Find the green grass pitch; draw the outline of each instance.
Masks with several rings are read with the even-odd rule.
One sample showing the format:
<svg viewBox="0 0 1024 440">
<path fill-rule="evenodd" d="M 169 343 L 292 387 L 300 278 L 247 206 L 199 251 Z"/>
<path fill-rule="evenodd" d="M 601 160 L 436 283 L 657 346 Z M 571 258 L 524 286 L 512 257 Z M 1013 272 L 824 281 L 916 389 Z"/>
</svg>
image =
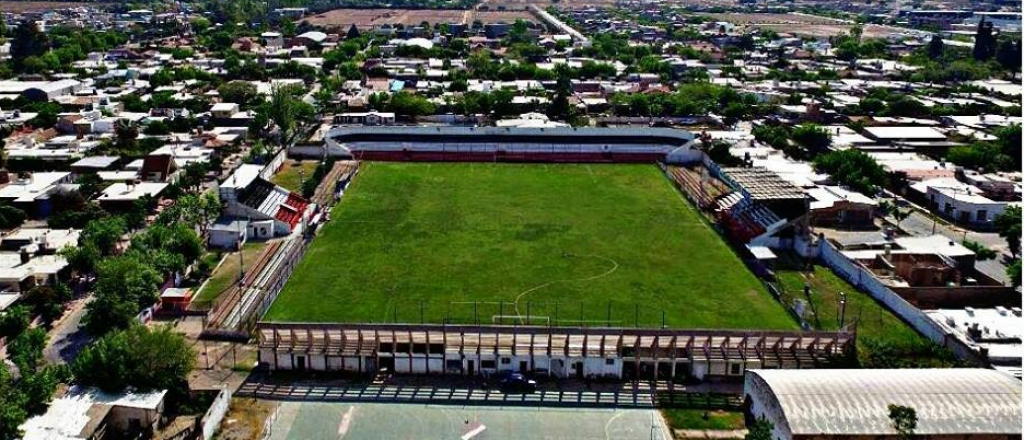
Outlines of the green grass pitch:
<svg viewBox="0 0 1024 440">
<path fill-rule="evenodd" d="M 573 165 L 450 163 L 431 164 L 366 162 L 264 319 L 268 321 L 454 323 L 613 326 L 666 326 L 684 328 L 741 328 L 794 329 L 796 324 L 713 230 L 709 228 L 654 165 Z"/>
</svg>

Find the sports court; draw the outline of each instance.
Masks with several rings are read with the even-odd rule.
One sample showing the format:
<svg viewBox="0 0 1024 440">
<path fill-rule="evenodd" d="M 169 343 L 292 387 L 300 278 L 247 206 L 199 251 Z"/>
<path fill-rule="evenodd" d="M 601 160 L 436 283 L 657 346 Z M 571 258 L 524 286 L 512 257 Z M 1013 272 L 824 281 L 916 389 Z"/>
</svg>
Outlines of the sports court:
<svg viewBox="0 0 1024 440">
<path fill-rule="evenodd" d="M 522 440 L 527 439 L 570 440 L 608 439 L 631 440 L 666 440 L 671 438 L 663 420 L 656 409 L 515 407 L 422 405 L 415 404 L 375 403 L 282 402 L 279 407 L 270 436 L 271 440 L 337 439 L 352 440 L 450 439 L 457 440 Z"/>
</svg>

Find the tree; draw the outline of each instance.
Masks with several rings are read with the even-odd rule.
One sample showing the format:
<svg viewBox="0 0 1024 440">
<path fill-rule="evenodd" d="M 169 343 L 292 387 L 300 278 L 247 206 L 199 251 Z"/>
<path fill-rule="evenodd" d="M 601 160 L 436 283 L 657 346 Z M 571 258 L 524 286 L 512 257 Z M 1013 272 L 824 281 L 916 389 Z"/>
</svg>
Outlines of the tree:
<svg viewBox="0 0 1024 440">
<path fill-rule="evenodd" d="M 7 349 L 11 359 L 19 368 L 19 379 L 15 380 L 8 370 L 6 363 L 0 361 L 0 440 L 10 440 L 23 438 L 19 429 L 29 415 L 41 413 L 45 410 L 59 383 L 66 378 L 66 369 L 43 364 L 43 349 L 46 344 L 46 331 L 38 328 L 25 331 L 11 341 Z"/>
<path fill-rule="evenodd" d="M 51 323 L 62 315 L 64 310 L 64 302 L 70 299 L 70 290 L 61 283 L 54 287 L 43 285 L 35 286 L 28 291 L 26 295 L 26 303 L 33 307 L 33 311 L 43 319 L 46 323 Z"/>
<path fill-rule="evenodd" d="M 823 128 L 814 124 L 801 124 L 793 129 L 791 136 L 792 140 L 798 145 L 804 148 L 814 154 L 824 152 L 831 144 L 831 134 Z"/>
<path fill-rule="evenodd" d="M 911 215 L 912 211 L 908 209 L 901 209 L 893 203 L 886 201 L 882 201 L 879 205 L 880 210 L 887 215 L 891 215 L 896 222 L 896 228 L 899 229 L 901 222 Z"/>
<path fill-rule="evenodd" d="M 934 34 L 929 42 L 928 47 L 928 56 L 933 60 L 937 60 L 941 59 L 944 51 L 944 45 L 941 36 L 937 34 Z"/>
<path fill-rule="evenodd" d="M 26 306 L 20 305 L 16 305 L 0 313 L 0 337 L 5 337 L 12 338 L 17 336 L 29 327 L 30 319 L 30 311 Z"/>
<path fill-rule="evenodd" d="M 1009 158 L 1009 162 L 1011 170 L 1020 170 L 1022 165 L 1021 159 L 1022 133 L 1022 128 L 1020 124 L 1011 124 L 1011 125 L 996 128 L 993 133 L 996 137 L 995 143 L 1003 155 Z"/>
<path fill-rule="evenodd" d="M 887 408 L 889 412 L 889 417 L 893 427 L 897 431 L 898 435 L 901 440 L 909 440 L 913 438 L 915 430 L 917 426 L 918 420 L 915 409 L 911 407 L 894 404 L 889 404 Z"/>
<path fill-rule="evenodd" d="M 140 309 L 154 303 L 157 298 L 157 289 L 163 278 L 158 270 L 152 266 L 146 256 L 138 252 L 130 252 L 124 255 L 106 258 L 96 265 L 97 280 L 94 290 L 95 300 L 87 304 L 87 312 L 84 318 L 86 329 L 94 335 L 102 335 L 112 330 L 128 328 L 134 321 Z"/>
<path fill-rule="evenodd" d="M 7 366 L 4 362 L 0 362 L 0 440 L 16 440 L 24 438 L 20 430 L 20 426 L 27 419 L 28 413 L 26 408 L 27 400 L 24 394 L 12 378 Z"/>
<path fill-rule="evenodd" d="M 359 38 L 360 37 L 360 33 L 356 25 L 353 23 L 350 27 L 346 34 L 346 39 L 350 40 Z"/>
<path fill-rule="evenodd" d="M 85 227 L 81 235 L 81 242 L 93 244 L 103 255 L 111 255 L 115 250 L 117 244 L 121 238 L 127 231 L 127 226 L 123 218 L 115 216 L 107 218 L 90 221 Z"/>
<path fill-rule="evenodd" d="M 152 330 L 143 325 L 134 325 L 129 328 L 111 333 L 100 338 L 81 352 L 72 363 L 72 370 L 77 381 L 87 385 L 93 385 L 110 392 L 120 391 L 130 386 L 142 390 L 164 389 L 181 390 L 186 389 L 188 375 L 195 366 L 195 354 L 184 337 L 174 332 L 170 326 L 160 326 Z"/>
<path fill-rule="evenodd" d="M 236 103 L 243 108 L 249 108 L 258 104 L 262 97 L 258 92 L 256 86 L 249 82 L 245 81 L 231 81 L 220 86 L 217 90 L 222 102 Z"/>
<path fill-rule="evenodd" d="M 32 57 L 37 57 L 45 53 L 49 48 L 50 44 L 47 35 L 39 30 L 34 21 L 28 21 L 19 25 L 15 31 L 11 43 L 10 54 L 16 66 L 27 58 Z"/>
<path fill-rule="evenodd" d="M 979 23 L 977 28 L 973 50 L 973 56 L 975 60 L 982 61 L 989 59 L 995 54 L 996 45 L 996 41 L 993 35 L 993 24 L 989 22 L 983 17 Z"/>
<path fill-rule="evenodd" d="M 0 204 L 0 229 L 12 229 L 18 227 L 25 222 L 27 216 L 25 212 L 17 207 L 5 204 Z"/>
<path fill-rule="evenodd" d="M 764 416 L 762 416 L 754 421 L 753 425 L 748 428 L 748 433 L 744 436 L 744 440 L 773 440 L 772 432 L 775 426 Z"/>
<path fill-rule="evenodd" d="M 1006 272 L 1008 277 L 1011 281 L 1012 286 L 1015 287 L 1021 286 L 1021 259 L 1016 259 L 1007 267 Z"/>
<path fill-rule="evenodd" d="M 829 174 L 833 180 L 852 189 L 867 195 L 874 195 L 880 185 L 884 185 L 888 178 L 886 171 L 872 157 L 857 149 L 840 150 L 820 155 L 814 159 L 813 164 L 816 170 Z"/>
<path fill-rule="evenodd" d="M 1006 240 L 1012 256 L 1015 260 L 1020 253 L 1021 247 L 1022 221 L 1022 210 L 1020 206 L 1008 206 L 1004 212 L 995 217 L 995 224 L 1001 237 Z"/>
<path fill-rule="evenodd" d="M 1021 42 L 1015 42 L 1011 40 L 1003 40 L 997 47 L 995 55 L 997 62 L 1006 69 L 1014 73 L 1018 72 L 1021 67 L 1021 56 L 1022 58 Z"/>
<path fill-rule="evenodd" d="M 137 124 L 126 119 L 118 119 L 114 126 L 114 135 L 115 133 L 114 147 L 121 151 L 135 151 L 138 145 L 138 140 L 140 131 Z"/>
<path fill-rule="evenodd" d="M 975 253 L 976 259 L 980 261 L 989 260 L 996 258 L 997 253 L 983 244 L 982 243 L 970 240 L 965 240 L 961 243 L 968 249 Z"/>
<path fill-rule="evenodd" d="M 43 362 L 43 351 L 47 342 L 47 335 L 44 329 L 36 327 L 24 331 L 11 341 L 8 350 L 12 362 L 18 367 L 20 372 L 36 372 Z"/>
<path fill-rule="evenodd" d="M 410 118 L 433 114 L 436 110 L 436 106 L 424 97 L 405 91 L 401 91 L 392 96 L 387 106 L 389 110 L 399 115 L 406 116 Z"/>
<path fill-rule="evenodd" d="M 272 123 L 277 127 L 279 144 L 283 146 L 292 144 L 299 136 L 305 132 L 306 124 L 313 122 L 316 111 L 313 106 L 299 99 L 303 92 L 303 88 L 299 86 L 287 86 L 275 85 L 272 89 L 270 99 L 262 104 L 257 111 L 257 115 L 262 115 L 268 122 Z"/>
</svg>

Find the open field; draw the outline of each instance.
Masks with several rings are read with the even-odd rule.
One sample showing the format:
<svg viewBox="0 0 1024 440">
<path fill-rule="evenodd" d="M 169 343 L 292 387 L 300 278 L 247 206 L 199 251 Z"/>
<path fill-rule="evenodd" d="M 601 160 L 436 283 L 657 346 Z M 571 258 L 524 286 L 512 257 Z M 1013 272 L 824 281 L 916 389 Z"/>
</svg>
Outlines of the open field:
<svg viewBox="0 0 1024 440">
<path fill-rule="evenodd" d="M 829 37 L 847 33 L 855 24 L 827 17 L 790 13 L 702 13 L 701 15 L 717 21 L 725 21 L 740 26 L 746 26 L 783 33 L 815 37 Z M 896 29 L 877 25 L 867 24 L 863 25 L 864 37 L 871 38 L 883 38 L 893 33 Z"/>
<path fill-rule="evenodd" d="M 301 186 L 302 178 L 309 179 L 313 174 L 319 162 L 314 160 L 298 161 L 290 159 L 285 161 L 280 170 L 275 174 L 271 180 L 272 182 L 289 190 L 301 193 Z"/>
<path fill-rule="evenodd" d="M 477 10 L 503 11 L 528 10 L 530 6 L 534 5 L 542 9 L 554 6 L 562 10 L 580 10 L 593 8 L 598 9 L 606 9 L 615 7 L 617 0 L 562 0 L 558 1 L 546 0 L 481 0 L 476 7 Z"/>
<path fill-rule="evenodd" d="M 0 1 L 0 12 L 9 13 L 19 13 L 48 11 L 81 7 L 87 6 L 98 9 L 106 7 L 107 3 L 79 2 L 64 2 L 42 1 Z"/>
<path fill-rule="evenodd" d="M 573 325 L 650 326 L 732 328 L 795 329 L 795 323 L 735 255 L 653 165 L 416 164 L 367 162 L 277 299 L 264 319 L 269 321 L 513 323 Z"/>
<path fill-rule="evenodd" d="M 347 440 L 406 439 L 475 439 L 479 440 L 528 439 L 573 440 L 606 439 L 667 440 L 671 438 L 663 422 L 654 409 L 604 409 L 525 407 L 452 406 L 381 403 L 360 403 L 282 402 L 269 439 L 276 440 L 343 438 Z"/>
<path fill-rule="evenodd" d="M 952 355 L 931 342 L 867 294 L 860 291 L 833 273 L 829 268 L 815 265 L 806 271 L 795 269 L 802 266 L 794 255 L 784 253 L 776 271 L 777 275 L 785 290 L 791 295 L 807 300 L 811 310 L 810 324 L 817 330 L 837 330 L 845 319 L 845 324 L 856 323 L 858 356 L 860 363 L 867 367 L 884 367 L 877 363 L 888 361 L 883 356 L 894 361 L 901 360 L 910 364 L 887 366 L 892 367 L 906 367 L 915 366 L 930 367 L 951 366 Z M 843 318 L 839 292 L 846 293 L 846 312 Z M 806 298 L 802 292 L 806 283 L 811 285 L 811 298 Z"/>
<path fill-rule="evenodd" d="M 327 28 L 346 29 L 353 24 L 362 29 L 370 29 L 387 24 L 394 25 L 400 24 L 408 26 L 413 25 L 420 25 L 423 21 L 431 24 L 444 23 L 454 23 L 471 24 L 476 20 L 486 23 L 504 22 L 511 23 L 519 19 L 531 21 L 537 21 L 536 17 L 526 10 L 490 11 L 462 10 L 432 10 L 424 9 L 420 10 L 404 9 L 336 9 L 308 17 L 303 20 L 313 25 Z"/>
<path fill-rule="evenodd" d="M 238 252 L 233 252 L 228 254 L 193 300 L 192 307 L 205 310 L 220 295 L 226 292 L 230 286 L 238 280 L 240 272 L 239 267 L 243 262 L 239 258 Z M 243 245 L 242 256 L 247 271 L 254 264 L 260 251 L 265 247 L 266 242 L 249 242 Z"/>
</svg>

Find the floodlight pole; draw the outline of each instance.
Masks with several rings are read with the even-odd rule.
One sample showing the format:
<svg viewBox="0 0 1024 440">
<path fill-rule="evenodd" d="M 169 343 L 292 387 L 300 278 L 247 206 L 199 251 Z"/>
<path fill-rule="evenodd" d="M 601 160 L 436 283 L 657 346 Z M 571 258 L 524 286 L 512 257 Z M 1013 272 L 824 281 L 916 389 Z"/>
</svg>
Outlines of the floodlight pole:
<svg viewBox="0 0 1024 440">
<path fill-rule="evenodd" d="M 840 318 L 840 329 L 842 329 L 845 324 L 845 316 L 847 300 L 846 299 L 846 294 L 843 292 L 839 292 L 840 298 L 839 302 L 840 302 L 841 311 Z"/>
</svg>

